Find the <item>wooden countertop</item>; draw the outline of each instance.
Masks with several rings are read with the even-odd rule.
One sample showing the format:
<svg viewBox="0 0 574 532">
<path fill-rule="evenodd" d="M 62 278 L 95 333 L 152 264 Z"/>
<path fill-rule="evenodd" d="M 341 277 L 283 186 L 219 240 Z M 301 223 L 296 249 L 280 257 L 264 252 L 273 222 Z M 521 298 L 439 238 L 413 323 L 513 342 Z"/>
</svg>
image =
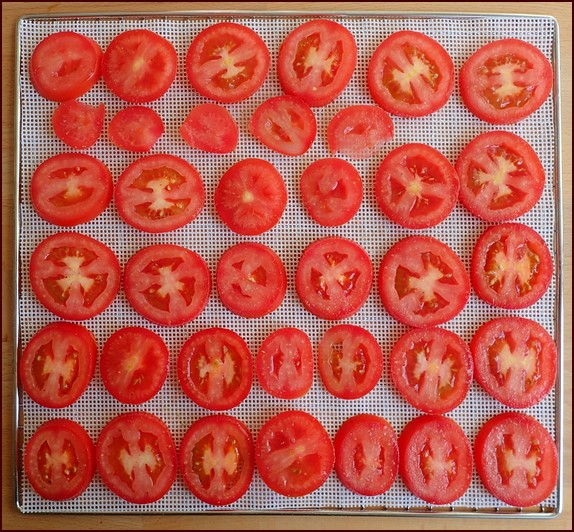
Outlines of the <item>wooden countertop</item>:
<svg viewBox="0 0 574 532">
<path fill-rule="evenodd" d="M 9 529 L 247 529 L 405 529 L 572 529 L 572 330 L 572 163 L 570 146 L 572 137 L 572 4 L 568 2 L 522 3 L 500 2 L 470 2 L 453 4 L 449 2 L 224 2 L 158 2 L 154 3 L 118 2 L 2 2 L 2 282 L 2 502 L 2 529 Z M 312 516 L 152 515 L 120 515 L 114 516 L 92 515 L 22 515 L 15 506 L 12 457 L 14 356 L 13 331 L 14 303 L 12 299 L 13 271 L 14 162 L 15 35 L 18 17 L 38 13 L 62 13 L 148 11 L 189 11 L 193 10 L 314 11 L 429 12 L 522 13 L 552 15 L 558 20 L 560 32 L 561 78 L 563 158 L 564 266 L 564 317 L 565 331 L 564 360 L 564 511 L 558 518 L 543 521 L 528 519 L 392 518 L 361 516 Z"/>
</svg>

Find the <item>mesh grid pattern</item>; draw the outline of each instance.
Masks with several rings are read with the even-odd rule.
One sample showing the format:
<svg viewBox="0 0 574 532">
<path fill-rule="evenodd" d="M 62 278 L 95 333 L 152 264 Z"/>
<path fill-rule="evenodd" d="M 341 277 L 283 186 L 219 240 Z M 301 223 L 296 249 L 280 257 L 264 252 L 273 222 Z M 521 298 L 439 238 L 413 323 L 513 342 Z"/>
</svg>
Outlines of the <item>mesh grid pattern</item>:
<svg viewBox="0 0 574 532">
<path fill-rule="evenodd" d="M 289 32 L 312 17 L 226 16 L 155 16 L 25 19 L 20 26 L 21 65 L 19 78 L 21 99 L 20 176 L 20 343 L 23 347 L 39 329 L 57 319 L 36 300 L 28 279 L 29 255 L 45 237 L 61 230 L 40 219 L 29 201 L 29 181 L 36 167 L 51 155 L 72 151 L 54 136 L 50 118 L 57 104 L 40 98 L 29 81 L 28 66 L 32 50 L 44 37 L 57 31 L 72 30 L 94 38 L 104 50 L 116 35 L 128 29 L 147 28 L 167 38 L 176 47 L 179 63 L 175 82 L 163 97 L 149 105 L 164 119 L 165 132 L 150 153 L 170 153 L 185 159 L 195 166 L 206 184 L 206 206 L 196 220 L 172 233 L 153 235 L 136 231 L 121 220 L 113 203 L 97 219 L 72 229 L 108 244 L 123 265 L 134 252 L 150 244 L 168 242 L 188 247 L 203 256 L 213 276 L 220 256 L 228 247 L 242 241 L 258 241 L 272 248 L 281 257 L 288 275 L 288 290 L 283 304 L 268 317 L 249 320 L 233 315 L 222 306 L 214 290 L 205 311 L 193 322 L 174 328 L 155 326 L 132 310 L 122 289 L 107 311 L 83 323 L 96 335 L 99 348 L 121 326 L 144 326 L 161 335 L 170 351 L 170 370 L 165 385 L 155 398 L 140 406 L 122 405 L 107 393 L 97 372 L 86 392 L 75 404 L 61 410 L 44 409 L 23 394 L 24 445 L 40 424 L 54 417 L 67 417 L 80 423 L 95 441 L 104 425 L 113 417 L 126 411 L 145 410 L 160 416 L 170 428 L 177 446 L 193 420 L 210 413 L 194 404 L 180 389 L 175 370 L 179 349 L 192 333 L 211 326 L 229 327 L 243 337 L 254 355 L 266 336 L 280 327 L 297 326 L 309 335 L 315 351 L 321 337 L 334 323 L 316 318 L 303 308 L 295 292 L 294 279 L 299 256 L 308 244 L 321 237 L 336 235 L 356 240 L 369 253 L 376 275 L 383 255 L 395 242 L 408 235 L 422 232 L 404 229 L 389 220 L 378 210 L 374 194 L 374 175 L 383 158 L 391 150 L 407 142 L 423 142 L 441 151 L 453 164 L 461 150 L 476 135 L 496 128 L 514 132 L 531 144 L 545 168 L 547 179 L 543 197 L 531 211 L 518 219 L 540 233 L 554 257 L 555 208 L 554 185 L 555 123 L 551 98 L 533 115 L 513 126 L 492 126 L 474 117 L 463 105 L 457 87 L 446 105 L 432 116 L 415 119 L 394 118 L 395 138 L 377 155 L 365 161 L 351 161 L 363 178 L 365 195 L 359 213 L 343 227 L 323 228 L 310 219 L 302 204 L 298 187 L 300 174 L 312 161 L 329 156 L 325 130 L 331 117 L 350 104 L 373 103 L 365 83 L 369 60 L 378 44 L 393 32 L 406 29 L 422 32 L 441 43 L 453 59 L 456 73 L 472 53 L 490 41 L 514 36 L 536 45 L 551 61 L 555 38 L 553 22 L 549 18 L 491 17 L 472 18 L 328 17 L 350 29 L 358 45 L 358 66 L 348 86 L 331 105 L 313 109 L 317 120 L 317 138 L 308 153 L 296 158 L 279 155 L 261 145 L 248 133 L 247 122 L 260 102 L 281 93 L 275 66 L 279 46 Z M 207 101 L 192 90 L 185 74 L 184 58 L 193 36 L 211 24 L 228 19 L 254 29 L 268 46 L 272 58 L 269 76 L 260 90 L 245 102 L 226 106 L 240 127 L 239 147 L 232 154 L 212 155 L 189 148 L 179 135 L 179 127 L 192 107 Z M 409 329 L 391 318 L 382 306 L 375 286 L 362 310 L 344 322 L 362 325 L 374 335 L 384 352 L 384 376 L 372 392 L 359 400 L 346 401 L 334 398 L 324 388 L 316 370 L 312 389 L 301 399 L 287 401 L 270 397 L 256 381 L 245 402 L 228 412 L 245 422 L 255 437 L 265 420 L 286 409 L 303 409 L 318 418 L 332 437 L 346 417 L 366 411 L 387 418 L 398 435 L 409 420 L 421 414 L 402 399 L 390 379 L 387 357 L 395 341 Z M 214 210 L 213 195 L 220 177 L 232 164 L 247 157 L 260 157 L 272 163 L 284 178 L 290 199 L 278 226 L 257 237 L 240 237 L 224 226 Z M 399 476 L 389 492 L 377 497 L 358 496 L 345 488 L 333 472 L 321 488 L 306 497 L 291 499 L 274 493 L 264 485 L 256 472 L 248 494 L 224 510 L 371 509 L 403 510 L 427 505 L 408 491 Z M 110 492 L 97 474 L 85 493 L 72 501 L 58 502 L 42 500 L 22 475 L 22 510 L 28 512 L 191 512 L 217 510 L 192 496 L 179 474 L 169 493 L 157 503 L 142 506 L 129 504 Z M 545 296 L 531 308 L 514 312 L 495 309 L 472 295 L 463 313 L 444 325 L 469 343 L 478 326 L 495 316 L 517 315 L 536 320 L 554 336 L 556 278 Z M 142 155 L 119 150 L 107 138 L 108 121 L 127 104 L 112 94 L 101 79 L 80 101 L 94 105 L 106 103 L 105 129 L 97 143 L 85 152 L 103 161 L 116 179 L 127 166 Z M 458 205 L 442 224 L 423 232 L 448 244 L 460 257 L 468 270 L 475 240 L 489 226 Z M 472 443 L 483 422 L 506 409 L 474 383 L 466 400 L 448 416 L 458 421 Z M 475 471 L 468 493 L 453 504 L 454 509 L 492 509 L 506 506 L 485 491 Z M 555 434 L 555 392 L 527 411 Z M 558 496 L 555 491 L 543 506 L 556 509 Z"/>
</svg>

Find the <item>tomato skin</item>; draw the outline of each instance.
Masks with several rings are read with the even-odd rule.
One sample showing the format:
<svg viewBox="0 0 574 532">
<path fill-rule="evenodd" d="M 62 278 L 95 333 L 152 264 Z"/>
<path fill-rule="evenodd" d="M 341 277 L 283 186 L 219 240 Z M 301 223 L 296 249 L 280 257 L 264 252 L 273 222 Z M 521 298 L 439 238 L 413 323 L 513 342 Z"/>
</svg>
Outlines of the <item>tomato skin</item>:
<svg viewBox="0 0 574 532">
<path fill-rule="evenodd" d="M 223 107 L 219 105 L 210 103 L 204 103 L 195 107 L 190 111 L 180 129 L 180 133 L 183 138 L 191 147 L 212 153 L 228 153 L 232 152 L 236 149 L 239 137 L 239 132 L 238 127 L 230 113 Z"/>
<path fill-rule="evenodd" d="M 164 126 L 161 118 L 153 109 L 142 106 L 131 106 L 121 110 L 116 113 L 110 122 L 108 130 L 108 135 L 113 144 L 122 149 L 134 152 L 149 152 L 164 132 Z"/>
<path fill-rule="evenodd" d="M 105 111 L 105 107 L 103 103 L 96 107 L 75 100 L 68 100 L 61 103 L 55 110 L 52 116 L 52 125 L 57 136 L 66 144 L 75 149 L 85 149 L 91 147 L 98 139 L 101 133 L 103 126 Z"/>
</svg>

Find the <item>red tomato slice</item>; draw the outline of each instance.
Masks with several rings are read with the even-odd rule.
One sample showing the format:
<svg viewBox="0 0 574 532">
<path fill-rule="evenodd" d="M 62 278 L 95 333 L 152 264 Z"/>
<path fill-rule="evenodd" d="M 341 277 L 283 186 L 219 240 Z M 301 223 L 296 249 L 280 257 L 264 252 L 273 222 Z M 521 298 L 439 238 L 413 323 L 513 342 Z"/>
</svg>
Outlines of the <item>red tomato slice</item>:
<svg viewBox="0 0 574 532">
<path fill-rule="evenodd" d="M 168 373 L 169 353 L 165 344 L 159 336 L 151 331 L 141 327 L 127 327 L 118 330 L 109 337 L 102 350 L 100 361 L 100 371 L 103 383 L 110 394 L 120 402 L 130 404 L 140 404 L 149 400 L 157 394 L 163 385 Z"/>
<path fill-rule="evenodd" d="M 318 347 L 318 367 L 321 378 L 327 390 L 334 396 L 344 399 L 356 399 L 364 396 L 374 388 L 381 378 L 383 366 L 383 358 L 381 349 L 375 338 L 366 330 L 360 327 L 348 324 L 340 324 L 329 329 L 322 338 Z"/>
<path fill-rule="evenodd" d="M 473 251 L 471 269 L 473 287 L 480 298 L 498 308 L 517 309 L 529 307 L 541 298 L 549 287 L 553 273 L 553 264 L 551 255 L 542 237 L 528 226 L 516 223 L 509 223 L 490 227 L 480 236 Z"/>
<path fill-rule="evenodd" d="M 509 412 L 497 415 L 486 422 L 477 435 L 474 448 L 477 471 L 483 484 L 491 494 L 507 504 L 519 507 L 529 507 L 539 504 L 551 495 L 558 482 L 558 454 L 556 446 L 550 434 L 537 420 L 523 413 Z"/>
<path fill-rule="evenodd" d="M 257 469 L 262 479 L 269 488 L 282 495 L 290 497 L 299 497 L 309 494 L 322 486 L 332 471 L 335 460 L 334 448 L 328 434 L 318 420 L 306 412 L 298 411 L 285 411 L 268 420 L 261 429 L 257 438 L 255 454 Z"/>
<path fill-rule="evenodd" d="M 192 41 L 186 56 L 186 67 L 187 75 L 192 87 L 203 96 L 222 103 L 235 103 L 246 99 L 258 90 L 265 80 L 269 69 L 270 58 L 268 50 L 262 39 L 252 30 L 242 25 L 227 22 L 212 25 L 200 32 Z"/>
<path fill-rule="evenodd" d="M 147 504 L 161 499 L 170 489 L 177 475 L 177 450 L 168 427 L 161 419 L 148 412 L 131 412 L 114 417 L 102 430 L 97 442 L 96 453 L 97 468 L 105 485 L 114 493 L 130 503 Z"/>
<path fill-rule="evenodd" d="M 305 250 L 300 259 L 296 275 L 296 289 L 303 306 L 312 313 L 320 318 L 330 320 L 340 320 L 355 314 L 365 302 L 370 292 L 373 276 L 371 261 L 365 251 L 357 244 L 349 240 L 338 237 L 322 238 L 310 244 Z"/>
<path fill-rule="evenodd" d="M 251 484 L 254 468 L 254 447 L 252 437 L 247 427 L 240 421 L 228 415 L 212 415 L 199 419 L 190 426 L 183 439 L 179 451 L 179 459 L 183 478 L 190 491 L 201 500 L 209 504 L 219 506 L 231 504 L 243 496 Z"/>
<path fill-rule="evenodd" d="M 454 88 L 454 65 L 449 55 L 439 43 L 424 34 L 412 31 L 399 31 L 386 38 L 375 51 L 370 61 L 367 80 L 370 92 L 375 102 L 388 112 L 399 116 L 410 117 L 421 117 L 435 112 L 446 104 Z"/>
<path fill-rule="evenodd" d="M 529 211 L 541 197 L 545 182 L 545 174 L 544 169 L 537 155 L 528 143 L 513 133 L 502 131 L 493 131 L 476 136 L 464 149 L 457 160 L 456 169 L 460 178 L 460 202 L 474 215 L 491 222 L 510 221 Z"/>
<path fill-rule="evenodd" d="M 473 360 L 469 349 L 463 340 L 455 333 L 439 328 L 423 328 L 409 331 L 398 340 L 390 353 L 390 366 L 392 380 L 403 397 L 416 408 L 430 414 L 444 414 L 459 406 L 467 396 L 473 377 Z"/>
<path fill-rule="evenodd" d="M 100 78 L 101 72 L 102 51 L 98 44 L 90 38 L 74 32 L 59 32 L 48 36 L 37 45 L 32 54 L 30 62 L 30 76 L 33 86 L 40 95 L 49 100 L 60 102 L 77 98 L 89 91 Z"/>
<path fill-rule="evenodd" d="M 96 107 L 74 100 L 68 100 L 61 103 L 55 110 L 52 116 L 52 125 L 57 136 L 67 145 L 75 149 L 85 149 L 93 146 L 100 136 L 103 126 L 105 111 L 105 107 L 103 103 Z"/>
<path fill-rule="evenodd" d="M 124 289 L 128 300 L 138 313 L 153 322 L 161 325 L 172 326 L 181 325 L 194 319 L 202 312 L 208 301 L 211 289 L 211 277 L 207 266 L 199 255 L 185 248 L 171 244 L 158 244 L 141 249 L 129 259 L 125 267 L 124 276 Z"/>
<path fill-rule="evenodd" d="M 112 198 L 113 188 L 113 182 L 111 174 L 107 167 L 100 161 L 86 154 L 74 153 L 66 153 L 54 156 L 43 162 L 36 170 L 31 179 L 30 188 L 31 200 L 36 210 L 41 217 L 52 224 L 66 227 L 78 225 L 92 220 L 104 211 Z"/>
<path fill-rule="evenodd" d="M 191 147 L 212 153 L 229 153 L 234 151 L 237 145 L 239 137 L 239 131 L 237 125 L 229 112 L 224 108 L 218 105 L 210 103 L 205 103 L 197 106 L 192 109 L 186 118 L 180 129 L 181 136 Z"/>
<path fill-rule="evenodd" d="M 157 154 L 141 158 L 129 165 L 119 178 L 114 191 L 116 205 L 119 213 L 126 222 L 139 230 L 151 233 L 159 233 L 171 231 L 182 227 L 196 218 L 204 205 L 205 193 L 203 182 L 195 168 L 186 161 L 176 156 L 165 154 Z"/>
<path fill-rule="evenodd" d="M 95 370 L 97 354 L 97 348 L 94 337 L 84 326 L 68 323 L 56 322 L 45 327 L 34 335 L 24 350 L 19 365 L 19 373 L 23 388 L 34 401 L 47 408 L 61 408 L 71 405 L 83 394 L 92 379 Z"/>
<path fill-rule="evenodd" d="M 400 474 L 407 488 L 416 496 L 431 504 L 440 505 L 448 505 L 461 497 L 467 490 L 471 482 L 473 467 L 472 449 L 466 436 L 458 424 L 450 418 L 437 415 L 424 415 L 410 421 L 403 430 L 399 438 Z"/>
<path fill-rule="evenodd" d="M 335 455 L 335 470 L 339 478 L 345 487 L 361 495 L 372 496 L 382 494 L 389 490 L 397 477 L 399 466 L 399 451 L 397 438 L 391 425 L 383 418 L 370 414 L 359 414 L 349 418 L 341 425 L 334 439 Z"/>
<path fill-rule="evenodd" d="M 125 150 L 135 152 L 149 152 L 164 132 L 164 126 L 161 118 L 153 109 L 142 106 L 131 106 L 119 111 L 111 120 L 108 129 L 108 134 L 111 141 L 118 147 Z"/>
<path fill-rule="evenodd" d="M 336 158 L 328 158 L 315 161 L 301 174 L 300 187 L 303 202 L 310 215 L 317 223 L 328 227 L 343 225 L 352 219 L 358 211 L 362 201 L 363 193 L 363 186 L 361 178 L 356 169 L 349 162 Z"/>
<path fill-rule="evenodd" d="M 241 161 L 233 165 L 222 177 L 215 191 L 215 206 L 218 213 L 225 224 L 236 233 L 243 235 L 257 235 L 269 230 L 277 224 L 283 213 L 287 202 L 287 189 L 279 172 L 267 161 L 261 159 L 250 158 Z"/>
<path fill-rule="evenodd" d="M 371 105 L 353 105 L 342 110 L 331 119 L 327 129 L 327 138 L 330 150 L 332 154 L 340 153 L 344 156 L 359 160 L 369 158 L 381 150 L 383 144 L 392 140 L 394 133 L 394 125 L 389 115 L 379 107 Z"/>
<path fill-rule="evenodd" d="M 41 242 L 32 254 L 30 262 L 30 279 L 32 288 L 38 299 L 47 309 L 63 319 L 76 320 L 86 320 L 103 312 L 112 302 L 119 290 L 121 273 L 120 265 L 112 250 L 100 242 L 84 235 L 70 232 L 53 234 Z"/>
<path fill-rule="evenodd" d="M 269 247 L 253 242 L 244 242 L 231 247 L 224 252 L 219 261 L 216 273 L 216 281 L 218 294 L 224 306 L 232 312 L 246 318 L 255 318 L 262 317 L 274 311 L 283 301 L 286 291 L 287 281 L 286 272 L 280 258 Z"/>
<path fill-rule="evenodd" d="M 459 77 L 462 100 L 471 112 L 484 121 L 495 124 L 508 124 L 517 122 L 525 118 L 537 110 L 549 96 L 553 82 L 552 66 L 540 50 L 528 43 L 518 39 L 503 39 L 486 44 L 468 59 L 461 69 Z"/>
<path fill-rule="evenodd" d="M 277 65 L 277 72 L 280 84 L 285 93 L 299 97 L 311 106 L 322 107 L 334 100 L 344 89 L 350 80 L 355 69 L 357 56 L 357 46 L 351 33 L 343 26 L 333 21 L 318 19 L 302 24 L 288 35 L 280 47 Z"/>
<path fill-rule="evenodd" d="M 437 325 L 448 321 L 458 315 L 465 306 L 470 294 L 470 279 L 460 259 L 448 246 L 436 239 L 428 236 L 410 236 L 396 243 L 383 258 L 380 268 L 379 279 L 379 294 L 388 313 L 399 321 L 413 327 L 425 327 Z"/>
<path fill-rule="evenodd" d="M 183 390 L 195 403 L 204 408 L 218 411 L 231 409 L 240 404 L 248 395 L 252 385 L 252 356 L 244 340 L 233 331 L 221 328 L 209 328 L 193 334 L 183 346 L 178 358 L 178 377 Z"/>
<path fill-rule="evenodd" d="M 557 372 L 557 348 L 552 338 L 542 326 L 532 320 L 516 317 L 494 319 L 482 325 L 475 334 L 470 345 L 474 360 L 476 380 L 490 395 L 511 408 L 528 408 L 540 402 L 553 388 Z"/>
<path fill-rule="evenodd" d="M 64 500 L 76 498 L 84 492 L 92 481 L 96 469 L 95 447 L 91 439 L 83 427 L 73 421 L 66 419 L 53 419 L 41 425 L 31 437 L 24 452 L 24 468 L 26 476 L 32 487 L 39 495 L 48 500 Z"/>
</svg>

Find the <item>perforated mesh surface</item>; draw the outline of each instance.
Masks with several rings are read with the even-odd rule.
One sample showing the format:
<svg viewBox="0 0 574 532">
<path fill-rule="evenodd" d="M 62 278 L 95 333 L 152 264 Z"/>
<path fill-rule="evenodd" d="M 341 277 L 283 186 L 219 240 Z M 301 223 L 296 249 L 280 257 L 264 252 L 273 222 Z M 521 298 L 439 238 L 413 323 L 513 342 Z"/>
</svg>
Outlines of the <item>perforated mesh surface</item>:
<svg viewBox="0 0 574 532">
<path fill-rule="evenodd" d="M 83 396 L 71 406 L 57 411 L 40 407 L 23 394 L 24 445 L 40 424 L 57 416 L 76 420 L 95 441 L 104 425 L 117 414 L 133 410 L 148 410 L 166 421 L 178 446 L 190 423 L 209 412 L 195 405 L 180 389 L 175 370 L 179 349 L 192 333 L 211 326 L 228 327 L 244 337 L 254 355 L 265 337 L 279 327 L 296 326 L 308 333 L 315 350 L 322 335 L 334 323 L 318 319 L 301 307 L 293 282 L 298 260 L 305 246 L 318 238 L 334 235 L 350 238 L 365 247 L 377 274 L 381 258 L 394 243 L 408 235 L 422 232 L 406 230 L 388 220 L 378 209 L 374 195 L 374 174 L 387 152 L 407 142 L 420 142 L 435 147 L 453 163 L 462 149 L 475 135 L 494 129 L 507 129 L 526 139 L 538 154 L 546 171 L 547 183 L 540 203 L 518 220 L 539 231 L 555 257 L 555 123 L 551 97 L 535 114 L 517 124 L 502 128 L 482 122 L 466 110 L 456 89 L 445 107 L 429 117 L 414 119 L 394 118 L 396 136 L 379 154 L 365 161 L 351 161 L 363 178 L 365 194 L 359 213 L 342 228 L 322 228 L 304 210 L 298 188 L 300 174 L 311 162 L 329 155 L 325 132 L 330 118 L 350 104 L 372 103 L 365 81 L 369 60 L 378 44 L 391 33 L 406 29 L 422 32 L 440 42 L 453 59 L 457 73 L 467 58 L 481 46 L 499 38 L 516 37 L 534 44 L 551 60 L 555 37 L 552 19 L 508 17 L 464 18 L 329 17 L 351 30 L 358 44 L 358 66 L 346 90 L 329 106 L 314 109 L 318 135 L 311 149 L 301 157 L 281 156 L 262 146 L 248 132 L 247 123 L 256 107 L 271 96 L 282 94 L 275 71 L 278 48 L 288 33 L 311 17 L 150 16 L 136 17 L 27 19 L 21 22 L 20 107 L 21 115 L 20 160 L 20 330 L 22 347 L 42 327 L 57 319 L 34 298 L 28 276 L 30 254 L 45 237 L 61 230 L 39 219 L 29 200 L 29 181 L 36 167 L 51 155 L 72 151 L 54 136 L 50 118 L 57 104 L 44 100 L 32 88 L 27 69 L 33 48 L 48 34 L 68 29 L 90 36 L 105 50 L 115 36 L 126 29 L 147 28 L 167 38 L 175 46 L 179 60 L 176 80 L 161 100 L 148 104 L 162 116 L 166 130 L 151 153 L 171 153 L 190 161 L 202 175 L 206 188 L 206 205 L 197 220 L 169 234 L 147 235 L 122 222 L 113 203 L 96 219 L 73 229 L 104 242 L 116 253 L 123 268 L 130 255 L 150 244 L 168 242 L 188 247 L 203 256 L 213 276 L 219 256 L 231 245 L 246 240 L 264 243 L 279 253 L 288 273 L 288 290 L 283 304 L 268 317 L 249 320 L 233 315 L 222 306 L 214 290 L 205 311 L 190 324 L 173 328 L 155 326 L 132 310 L 122 289 L 109 309 L 84 324 L 96 335 L 99 348 L 119 327 L 139 325 L 159 333 L 170 349 L 170 371 L 164 387 L 153 400 L 136 407 L 122 405 L 106 392 L 98 372 Z M 226 106 L 241 128 L 238 148 L 229 155 L 210 155 L 189 148 L 179 135 L 179 127 L 192 107 L 206 101 L 190 88 L 184 69 L 185 54 L 193 37 L 211 23 L 229 19 L 254 29 L 268 45 L 272 60 L 270 73 L 262 88 L 245 102 Z M 336 399 L 325 390 L 316 371 L 312 388 L 302 399 L 289 401 L 271 398 L 256 381 L 246 401 L 229 412 L 246 423 L 255 437 L 265 420 L 286 409 L 300 409 L 317 416 L 332 438 L 345 418 L 364 411 L 385 417 L 399 434 L 408 421 L 421 414 L 403 400 L 390 381 L 387 356 L 396 340 L 409 329 L 387 315 L 374 288 L 362 310 L 344 322 L 362 325 L 376 337 L 386 357 L 383 378 L 367 397 L 351 401 Z M 224 226 L 214 210 L 213 194 L 220 177 L 232 164 L 249 156 L 269 160 L 281 173 L 289 191 L 288 207 L 278 225 L 262 236 L 240 237 Z M 293 499 L 277 495 L 265 486 L 256 472 L 248 494 L 225 510 L 294 510 L 298 509 L 397 510 L 428 506 L 408 491 L 399 476 L 389 492 L 377 497 L 361 497 L 344 488 L 333 472 L 324 485 L 309 496 Z M 108 491 L 97 473 L 85 494 L 68 502 L 49 502 L 36 495 L 22 474 L 22 509 L 26 512 L 195 512 L 216 509 L 198 500 L 186 489 L 180 474 L 168 494 L 156 503 L 140 506 L 130 504 Z M 462 314 L 443 326 L 457 333 L 468 343 L 481 323 L 498 316 L 517 315 L 535 319 L 554 335 L 556 290 L 555 279 L 546 295 L 532 307 L 515 313 L 493 308 L 472 295 Z M 93 105 L 106 103 L 105 130 L 96 144 L 86 151 L 108 165 L 115 179 L 140 155 L 118 150 L 105 134 L 111 117 L 128 104 L 113 96 L 102 80 L 80 100 Z M 423 232 L 448 244 L 460 257 L 468 270 L 475 240 L 488 226 L 458 205 L 441 225 Z M 450 414 L 473 442 L 479 428 L 488 418 L 507 409 L 474 383 L 466 400 Z M 468 492 L 452 505 L 455 510 L 490 509 L 506 506 L 485 491 L 475 472 Z M 540 404 L 527 410 L 554 435 L 556 428 L 554 391 Z M 556 491 L 542 504 L 556 509 Z"/>
</svg>

